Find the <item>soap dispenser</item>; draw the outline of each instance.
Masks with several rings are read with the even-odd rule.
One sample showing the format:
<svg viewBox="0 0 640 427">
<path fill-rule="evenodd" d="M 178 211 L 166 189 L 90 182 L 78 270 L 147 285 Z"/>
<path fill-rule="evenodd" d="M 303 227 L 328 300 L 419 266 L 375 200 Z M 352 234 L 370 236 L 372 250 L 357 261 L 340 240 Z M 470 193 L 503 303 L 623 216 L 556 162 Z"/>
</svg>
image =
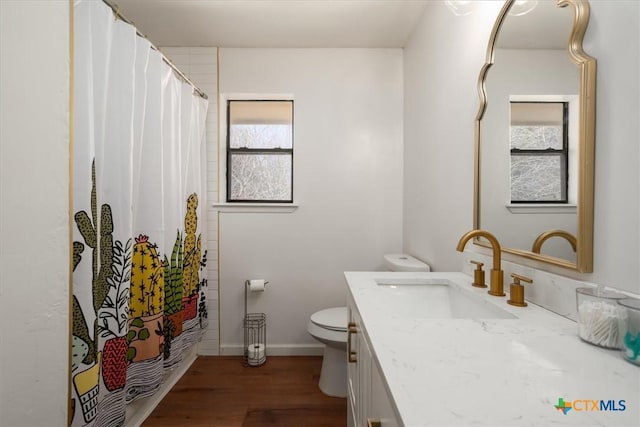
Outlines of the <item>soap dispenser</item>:
<svg viewBox="0 0 640 427">
<path fill-rule="evenodd" d="M 520 307 L 525 307 L 528 305 L 524 299 L 524 286 L 520 283 L 521 281 L 527 283 L 532 284 L 533 280 L 529 278 L 513 273 L 511 275 L 513 282 L 510 286 L 510 298 L 507 302 L 508 304 Z"/>
</svg>

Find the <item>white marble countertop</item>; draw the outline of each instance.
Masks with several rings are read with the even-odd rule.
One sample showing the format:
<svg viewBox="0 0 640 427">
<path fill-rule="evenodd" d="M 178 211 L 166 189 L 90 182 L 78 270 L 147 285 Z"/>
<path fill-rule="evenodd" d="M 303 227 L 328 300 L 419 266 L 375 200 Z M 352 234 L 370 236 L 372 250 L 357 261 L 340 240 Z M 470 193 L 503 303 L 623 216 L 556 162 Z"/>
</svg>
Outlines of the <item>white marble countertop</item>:
<svg viewBox="0 0 640 427">
<path fill-rule="evenodd" d="M 397 413 L 406 427 L 447 425 L 484 426 L 558 425 L 640 426 L 640 368 L 624 360 L 619 351 L 599 348 L 579 340 L 576 323 L 531 303 L 523 309 L 506 304 L 509 288 L 505 285 L 506 298 L 487 295 L 486 289 L 472 288 L 470 276 L 457 273 L 345 272 L 349 290 L 363 321 L 363 331 L 369 339 L 374 359 L 380 368 Z M 441 278 L 482 298 L 484 303 L 493 304 L 514 315 L 515 319 L 454 319 L 412 318 L 389 304 L 382 288 L 373 280 L 386 278 Z M 581 400 L 616 400 L 616 408 L 621 408 L 619 400 L 624 400 L 625 411 L 592 411 L 592 403 L 581 403 L 565 415 L 554 407 L 560 397 L 566 402 Z"/>
</svg>

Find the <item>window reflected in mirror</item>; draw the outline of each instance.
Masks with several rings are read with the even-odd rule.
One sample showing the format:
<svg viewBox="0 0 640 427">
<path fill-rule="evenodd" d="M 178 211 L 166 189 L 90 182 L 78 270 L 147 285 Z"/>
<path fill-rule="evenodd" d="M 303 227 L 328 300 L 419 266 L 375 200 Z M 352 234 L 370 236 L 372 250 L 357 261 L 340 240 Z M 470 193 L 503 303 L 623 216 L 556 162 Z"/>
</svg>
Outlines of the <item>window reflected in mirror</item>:
<svg viewBox="0 0 640 427">
<path fill-rule="evenodd" d="M 568 132 L 568 102 L 517 102 L 511 101 L 510 106 L 510 153 L 511 203 L 568 203 L 568 153 L 569 149 Z"/>
</svg>

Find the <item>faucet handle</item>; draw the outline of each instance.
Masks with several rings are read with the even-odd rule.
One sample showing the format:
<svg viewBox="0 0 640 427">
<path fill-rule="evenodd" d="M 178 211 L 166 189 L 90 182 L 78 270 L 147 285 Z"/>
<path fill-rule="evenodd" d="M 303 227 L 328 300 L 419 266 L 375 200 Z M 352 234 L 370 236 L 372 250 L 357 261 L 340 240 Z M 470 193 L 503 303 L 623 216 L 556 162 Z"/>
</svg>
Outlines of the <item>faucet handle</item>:
<svg viewBox="0 0 640 427">
<path fill-rule="evenodd" d="M 533 280 L 527 277 L 514 273 L 512 273 L 511 276 L 513 278 L 513 282 L 510 286 L 510 298 L 507 302 L 508 304 L 521 307 L 525 307 L 528 305 L 524 299 L 524 286 L 520 283 L 521 281 L 527 283 L 532 284 Z"/>
<path fill-rule="evenodd" d="M 482 288 L 486 288 L 487 286 L 485 283 L 485 273 L 483 269 L 482 268 L 484 264 L 481 262 L 473 260 L 469 262 L 476 265 L 476 269 L 474 271 L 474 280 L 472 284 L 472 286 Z"/>
</svg>

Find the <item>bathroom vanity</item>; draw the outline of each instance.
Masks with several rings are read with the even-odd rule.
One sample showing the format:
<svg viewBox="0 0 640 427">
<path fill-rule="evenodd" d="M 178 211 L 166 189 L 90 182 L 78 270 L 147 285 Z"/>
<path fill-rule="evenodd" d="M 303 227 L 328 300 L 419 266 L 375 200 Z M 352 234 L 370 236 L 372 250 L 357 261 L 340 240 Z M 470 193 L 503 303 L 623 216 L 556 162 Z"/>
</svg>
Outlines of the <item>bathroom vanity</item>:
<svg viewBox="0 0 640 427">
<path fill-rule="evenodd" d="M 348 426 L 505 425 L 640 425 L 640 369 L 624 360 L 618 350 L 607 350 L 582 342 L 578 336 L 576 323 L 533 304 L 523 308 L 507 305 L 507 297 L 492 297 L 485 290 L 471 287 L 472 278 L 461 273 L 347 272 L 350 332 L 348 345 L 349 405 Z M 569 403 L 573 403 L 571 410 L 564 407 Z"/>
</svg>

